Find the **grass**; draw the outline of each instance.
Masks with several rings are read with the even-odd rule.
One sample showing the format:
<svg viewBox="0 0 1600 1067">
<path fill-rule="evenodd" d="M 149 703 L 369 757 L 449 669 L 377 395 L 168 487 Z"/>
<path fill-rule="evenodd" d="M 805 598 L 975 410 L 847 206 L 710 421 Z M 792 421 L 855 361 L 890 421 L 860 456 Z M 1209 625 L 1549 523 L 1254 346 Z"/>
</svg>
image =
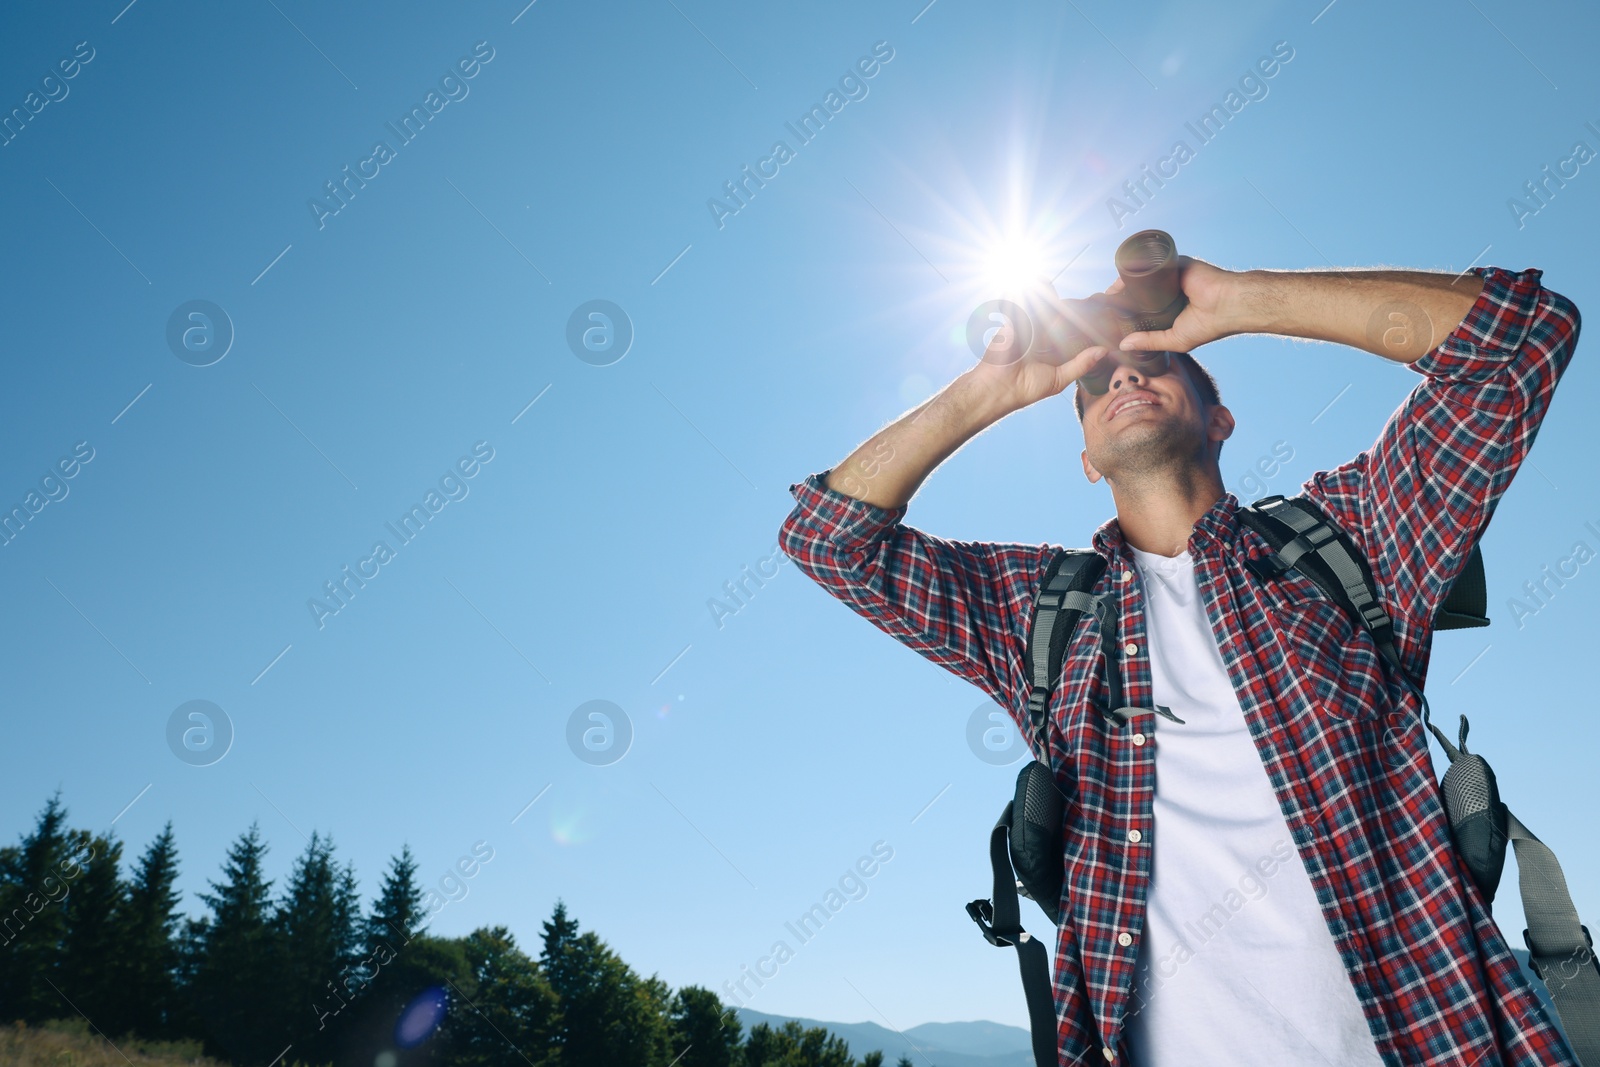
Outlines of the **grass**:
<svg viewBox="0 0 1600 1067">
<path fill-rule="evenodd" d="M 19 1021 L 10 1026 L 0 1026 L 0 1063 L 10 1067 L 129 1067 L 226 1067 L 218 1061 L 203 1056 L 198 1041 L 158 1042 L 129 1037 L 116 1040 L 114 1045 L 93 1031 L 80 1019 L 48 1022 L 32 1028 Z"/>
</svg>

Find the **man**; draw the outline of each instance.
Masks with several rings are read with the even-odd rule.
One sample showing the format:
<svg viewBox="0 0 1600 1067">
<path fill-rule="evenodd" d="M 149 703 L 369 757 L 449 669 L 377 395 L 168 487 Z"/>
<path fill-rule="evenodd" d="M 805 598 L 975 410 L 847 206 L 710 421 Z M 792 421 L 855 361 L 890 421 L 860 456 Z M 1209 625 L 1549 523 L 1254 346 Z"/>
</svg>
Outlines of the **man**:
<svg viewBox="0 0 1600 1067">
<path fill-rule="evenodd" d="M 1577 1063 L 1539 1004 L 1452 846 L 1419 714 L 1434 614 L 1531 445 L 1580 331 L 1576 307 L 1540 285 L 1541 272 L 1479 268 L 1460 276 L 1407 271 L 1235 272 L 1185 258 L 1180 279 L 1189 304 L 1168 331 L 1129 334 L 1118 353 L 1091 347 L 1063 363 L 986 358 L 866 442 L 840 465 L 790 487 L 798 503 L 780 531 L 782 549 L 822 586 L 889 634 L 984 690 L 1025 727 L 1029 686 L 1024 635 L 1053 546 L 946 541 L 901 524 L 907 503 L 934 468 L 989 424 L 1078 383 L 1085 476 L 1109 484 L 1117 513 L 1092 538 L 1107 566 L 1094 591 L 1113 601 L 1126 705 L 1141 709 L 1164 705 L 1181 724 L 1145 709 L 1120 726 L 1107 721 L 1098 621 L 1086 617 L 1073 635 L 1049 712 L 1049 763 L 1066 797 L 1063 910 L 1053 965 L 1060 1063 L 1131 1062 L 1141 1067 L 1260 1064 L 1540 1065 Z M 1223 487 L 1217 454 L 1235 426 L 1209 375 L 1185 353 L 1223 337 L 1263 332 L 1346 344 L 1410 366 L 1423 378 L 1365 453 L 1308 479 L 1302 490 L 1351 536 L 1369 560 L 1409 679 L 1391 677 L 1370 637 L 1298 572 L 1264 583 L 1245 564 L 1270 546 L 1236 519 L 1239 501 Z M 1169 350 L 1167 367 L 1133 354 Z M 1097 394 L 1078 381 L 1092 370 L 1101 376 Z"/>
</svg>

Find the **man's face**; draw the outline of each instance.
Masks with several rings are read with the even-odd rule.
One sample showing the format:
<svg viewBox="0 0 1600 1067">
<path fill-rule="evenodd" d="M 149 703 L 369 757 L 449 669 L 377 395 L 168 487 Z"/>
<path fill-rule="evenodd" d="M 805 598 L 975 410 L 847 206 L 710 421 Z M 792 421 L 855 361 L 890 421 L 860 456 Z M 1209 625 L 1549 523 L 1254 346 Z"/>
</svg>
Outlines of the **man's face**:
<svg viewBox="0 0 1600 1067">
<path fill-rule="evenodd" d="M 1232 416 L 1223 405 L 1208 405 L 1201 399 L 1186 370 L 1175 358 L 1168 373 L 1151 377 L 1132 367 L 1115 366 L 1107 393 L 1097 396 L 1082 390 L 1085 473 L 1093 483 L 1103 477 L 1141 476 L 1175 466 L 1216 465 L 1216 442 L 1225 439 L 1233 428 Z"/>
</svg>

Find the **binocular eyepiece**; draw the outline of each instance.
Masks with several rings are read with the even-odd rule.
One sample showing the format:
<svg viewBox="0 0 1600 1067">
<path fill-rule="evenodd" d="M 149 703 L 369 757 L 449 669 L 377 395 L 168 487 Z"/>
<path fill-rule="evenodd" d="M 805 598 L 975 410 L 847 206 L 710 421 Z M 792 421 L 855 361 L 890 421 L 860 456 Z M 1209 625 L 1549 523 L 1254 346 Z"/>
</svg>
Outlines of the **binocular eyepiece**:
<svg viewBox="0 0 1600 1067">
<path fill-rule="evenodd" d="M 1114 265 L 1124 284 L 1123 292 L 1107 298 L 1129 323 L 1127 332 L 1168 329 L 1188 301 L 1180 289 L 1179 259 L 1173 238 L 1167 232 L 1152 229 L 1139 232 L 1126 239 L 1118 248 L 1114 256 Z"/>
<path fill-rule="evenodd" d="M 1152 229 L 1135 233 L 1119 244 L 1113 262 L 1125 287 L 1117 294 L 1097 293 L 1087 298 L 1052 301 L 1050 306 L 1029 308 L 1036 318 L 1033 348 L 1041 362 L 1057 365 L 1064 363 L 1087 347 L 1098 345 L 1114 350 L 1128 333 L 1169 329 L 1188 302 L 1180 287 L 1179 258 L 1173 238 L 1164 231 Z"/>
</svg>

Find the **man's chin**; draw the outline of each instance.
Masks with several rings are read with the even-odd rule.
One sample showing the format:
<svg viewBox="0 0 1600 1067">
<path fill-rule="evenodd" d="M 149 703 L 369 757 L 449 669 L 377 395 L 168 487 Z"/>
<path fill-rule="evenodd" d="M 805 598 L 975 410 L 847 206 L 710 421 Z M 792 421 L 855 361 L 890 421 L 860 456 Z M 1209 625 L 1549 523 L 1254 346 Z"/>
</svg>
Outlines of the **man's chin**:
<svg viewBox="0 0 1600 1067">
<path fill-rule="evenodd" d="M 1172 467 L 1186 465 L 1196 452 L 1196 441 L 1182 428 L 1156 420 L 1138 420 L 1124 425 L 1096 450 L 1098 455 L 1089 455 L 1090 463 L 1108 479 L 1115 481 L 1119 475 L 1139 475 Z"/>
</svg>

